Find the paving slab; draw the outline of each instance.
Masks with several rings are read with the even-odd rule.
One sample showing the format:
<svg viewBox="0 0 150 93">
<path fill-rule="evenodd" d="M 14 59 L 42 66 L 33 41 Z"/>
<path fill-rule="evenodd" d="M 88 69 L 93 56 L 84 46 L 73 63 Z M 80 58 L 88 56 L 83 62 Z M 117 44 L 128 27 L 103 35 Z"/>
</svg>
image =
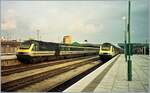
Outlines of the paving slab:
<svg viewBox="0 0 150 93">
<path fill-rule="evenodd" d="M 148 58 L 147 56 L 139 55 L 134 55 L 131 57 L 132 61 L 132 81 L 128 81 L 127 78 L 127 62 L 125 62 L 124 55 L 121 55 L 121 56 L 113 66 L 103 79 L 101 83 L 95 88 L 94 92 L 97 92 L 104 91 L 104 88 L 106 88 L 110 87 L 109 85 L 102 83 L 104 82 L 109 84 L 110 83 L 104 81 L 108 81 L 110 77 L 110 81 L 113 78 L 115 78 L 113 82 L 112 88 L 111 89 L 109 88 L 109 91 L 114 92 L 148 92 L 148 85 L 149 87 L 148 80 L 148 69 L 149 60 L 144 58 Z M 116 73 L 113 73 L 114 72 Z"/>
<path fill-rule="evenodd" d="M 77 92 L 107 92 L 106 93 L 110 92 L 114 93 L 119 92 L 130 92 L 128 93 L 135 92 L 140 92 L 144 93 L 148 92 L 149 88 L 149 74 L 148 76 L 149 70 L 149 56 L 145 55 L 135 55 L 131 56 L 132 62 L 132 81 L 128 81 L 127 64 L 127 62 L 125 62 L 124 54 L 121 54 L 121 55 L 105 75 L 101 80 L 102 81 L 97 81 L 93 80 L 89 82 L 87 80 L 88 85 L 83 88 L 81 88 L 83 89 Z M 72 87 L 76 85 L 74 84 L 70 89 L 68 88 L 65 92 L 69 91 L 70 92 L 76 92 L 78 91 Z M 91 74 L 93 76 L 89 76 L 95 78 L 101 77 L 99 75 L 95 76 Z M 92 83 L 94 87 L 97 84 L 95 83 L 100 83 L 95 87 L 96 88 L 92 87 Z M 94 71 L 94 72 L 98 74 L 98 71 Z M 76 83 L 81 86 L 80 83 Z M 86 87 L 89 85 L 90 85 L 90 87 Z M 82 79 L 81 81 L 78 82 L 82 82 Z M 78 89 L 77 87 L 76 89 Z"/>
<path fill-rule="evenodd" d="M 3 55 L 5 56 L 1 56 L 1 60 L 4 60 L 15 59 L 17 58 L 16 55 Z"/>
<path fill-rule="evenodd" d="M 113 62 L 119 57 L 119 55 L 115 57 L 111 60 L 104 64 L 93 72 L 89 74 L 80 80 L 70 87 L 63 91 L 64 92 L 87 92 L 91 90 L 95 89 L 95 87 L 99 84 L 101 80 L 105 75 L 105 73 L 109 71 L 108 68 L 114 64 Z"/>
</svg>

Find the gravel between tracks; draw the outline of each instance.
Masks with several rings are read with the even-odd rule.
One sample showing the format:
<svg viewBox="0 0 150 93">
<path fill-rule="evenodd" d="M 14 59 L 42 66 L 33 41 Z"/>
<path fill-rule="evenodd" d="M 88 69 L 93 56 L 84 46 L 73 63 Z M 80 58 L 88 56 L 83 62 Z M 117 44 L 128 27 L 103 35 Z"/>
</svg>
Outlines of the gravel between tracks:
<svg viewBox="0 0 150 93">
<path fill-rule="evenodd" d="M 89 64 L 99 59 L 97 58 L 99 57 L 91 57 L 93 58 L 89 58 L 83 61 L 83 59 L 81 62 L 81 60 L 76 63 L 77 62 L 72 62 L 75 64 L 70 64 L 66 66 L 61 67 L 53 70 L 50 70 L 40 73 L 26 77 L 15 80 L 5 83 L 2 84 L 2 91 L 15 91 L 19 89 L 33 84 L 44 80 L 50 78 L 61 74 L 77 68 L 83 66 L 87 64 Z"/>
<path fill-rule="evenodd" d="M 75 61 L 87 58 L 92 57 L 94 56 L 87 56 L 85 57 L 74 58 L 64 59 L 51 61 L 41 62 L 42 63 L 28 64 L 23 64 L 12 66 L 3 66 L 1 67 L 2 71 L 1 69 L 1 75 L 4 76 L 12 74 L 21 72 L 35 69 L 39 68 L 43 68 L 52 65 L 50 66 L 55 65 L 68 62 Z"/>
<path fill-rule="evenodd" d="M 48 90 L 53 88 L 72 78 L 85 71 L 93 67 L 93 66 L 97 66 L 95 65 L 99 64 L 99 61 L 96 61 L 85 65 L 72 70 L 61 74 L 51 78 L 45 80 L 34 84 L 32 85 L 30 85 L 27 87 L 17 90 L 17 92 L 43 92 L 41 91 L 45 92 L 48 91 Z"/>
<path fill-rule="evenodd" d="M 95 58 L 98 56 L 95 57 L 92 57 L 87 59 L 77 60 L 79 61 L 74 61 L 67 63 L 65 63 L 53 66 L 49 66 L 44 68 L 40 68 L 36 69 L 23 72 L 13 74 L 6 76 L 2 76 L 1 78 L 1 82 L 2 84 L 8 82 L 22 78 L 33 75 L 44 72 L 51 70 L 53 70 L 57 68 L 64 67 L 68 65 L 79 63 L 83 61 L 84 61 Z"/>
</svg>

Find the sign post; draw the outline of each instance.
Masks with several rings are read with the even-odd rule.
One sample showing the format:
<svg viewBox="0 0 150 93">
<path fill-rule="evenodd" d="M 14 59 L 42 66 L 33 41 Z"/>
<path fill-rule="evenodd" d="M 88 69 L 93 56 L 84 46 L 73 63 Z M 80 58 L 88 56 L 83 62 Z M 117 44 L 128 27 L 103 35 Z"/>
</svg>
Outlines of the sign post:
<svg viewBox="0 0 150 93">
<path fill-rule="evenodd" d="M 131 54 L 131 50 L 130 37 L 130 10 L 131 4 L 130 0 L 128 2 L 128 47 L 127 45 L 128 49 L 127 47 L 128 51 L 127 50 L 128 54 L 127 52 L 128 57 L 128 81 L 132 81 L 132 67 Z"/>
</svg>

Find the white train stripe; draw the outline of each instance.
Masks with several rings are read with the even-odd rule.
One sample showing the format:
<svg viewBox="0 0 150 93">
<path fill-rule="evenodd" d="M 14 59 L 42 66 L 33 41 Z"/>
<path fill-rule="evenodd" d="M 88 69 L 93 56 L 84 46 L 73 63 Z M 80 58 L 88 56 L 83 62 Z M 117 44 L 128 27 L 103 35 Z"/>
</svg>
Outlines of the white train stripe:
<svg viewBox="0 0 150 93">
<path fill-rule="evenodd" d="M 31 56 L 48 56 L 55 55 L 55 51 L 32 51 L 31 54 Z"/>
<path fill-rule="evenodd" d="M 55 51 L 32 51 L 30 55 L 33 56 L 46 56 L 55 55 Z M 88 53 L 92 53 L 99 52 L 94 50 L 92 51 L 60 51 L 59 55 L 60 53 L 60 55 L 73 54 L 79 54 Z"/>
<path fill-rule="evenodd" d="M 69 54 L 74 54 L 87 53 L 94 53 L 99 51 L 62 51 L 61 50 L 60 55 Z"/>
</svg>

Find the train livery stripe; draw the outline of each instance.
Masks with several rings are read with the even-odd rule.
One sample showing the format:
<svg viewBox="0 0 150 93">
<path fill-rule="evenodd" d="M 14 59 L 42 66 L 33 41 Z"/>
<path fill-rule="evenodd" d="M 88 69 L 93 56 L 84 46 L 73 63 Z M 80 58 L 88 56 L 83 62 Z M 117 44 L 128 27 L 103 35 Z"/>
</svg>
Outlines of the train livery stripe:
<svg viewBox="0 0 150 93">
<path fill-rule="evenodd" d="M 34 56 L 48 56 L 55 55 L 55 51 L 33 51 L 31 52 L 27 55 Z M 60 55 L 73 54 L 87 53 L 94 53 L 99 52 L 97 50 L 94 50 L 90 51 L 60 51 Z"/>
<path fill-rule="evenodd" d="M 32 51 L 31 54 L 31 56 L 46 56 L 55 55 L 55 51 Z"/>
<path fill-rule="evenodd" d="M 95 53 L 99 51 L 62 51 L 61 50 L 60 55 L 73 54 L 88 53 Z"/>
</svg>

